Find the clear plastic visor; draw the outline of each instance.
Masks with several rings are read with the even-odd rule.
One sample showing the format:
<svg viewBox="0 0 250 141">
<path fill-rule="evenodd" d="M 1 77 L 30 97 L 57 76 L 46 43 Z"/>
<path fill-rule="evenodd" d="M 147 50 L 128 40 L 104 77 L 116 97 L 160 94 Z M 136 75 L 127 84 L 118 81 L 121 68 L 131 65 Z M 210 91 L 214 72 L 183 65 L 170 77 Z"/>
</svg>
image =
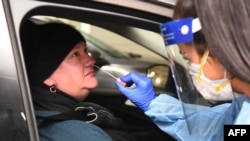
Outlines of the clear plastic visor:
<svg viewBox="0 0 250 141">
<path fill-rule="evenodd" d="M 190 112 L 191 113 L 195 113 L 199 111 L 199 107 L 193 106 L 193 107 L 189 105 L 192 104 L 206 105 L 204 100 L 194 86 L 192 80 L 191 75 L 190 77 L 188 66 L 189 68 L 189 62 L 183 56 L 180 49 L 179 49 L 178 45 L 184 43 L 188 43 L 192 45 L 193 39 L 193 33 L 194 33 L 201 29 L 199 23 L 197 24 L 198 19 L 188 18 L 184 18 L 186 19 L 176 20 L 161 24 L 160 27 L 166 48 L 167 56 L 168 54 L 169 64 L 170 68 L 172 72 L 172 76 L 174 80 L 177 92 L 178 97 L 182 104 L 183 110 L 183 115 L 185 116 L 187 129 L 189 129 L 190 130 L 186 133 L 193 134 L 197 134 L 197 132 L 195 133 L 190 129 L 194 127 L 193 123 L 193 119 L 189 121 Z"/>
</svg>

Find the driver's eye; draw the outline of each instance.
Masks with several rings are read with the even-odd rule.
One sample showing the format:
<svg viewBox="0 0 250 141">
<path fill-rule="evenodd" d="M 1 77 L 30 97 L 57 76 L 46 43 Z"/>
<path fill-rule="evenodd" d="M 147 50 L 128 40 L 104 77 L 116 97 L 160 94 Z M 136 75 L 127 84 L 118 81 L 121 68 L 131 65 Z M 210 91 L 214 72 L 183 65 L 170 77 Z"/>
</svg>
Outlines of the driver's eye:
<svg viewBox="0 0 250 141">
<path fill-rule="evenodd" d="M 189 61 L 189 59 L 187 57 L 183 56 L 184 59 Z"/>
<path fill-rule="evenodd" d="M 73 53 L 73 55 L 74 57 L 79 56 L 79 52 L 77 51 Z"/>
<path fill-rule="evenodd" d="M 85 48 L 84 51 L 85 53 L 89 53 L 89 52 L 88 48 Z"/>
</svg>

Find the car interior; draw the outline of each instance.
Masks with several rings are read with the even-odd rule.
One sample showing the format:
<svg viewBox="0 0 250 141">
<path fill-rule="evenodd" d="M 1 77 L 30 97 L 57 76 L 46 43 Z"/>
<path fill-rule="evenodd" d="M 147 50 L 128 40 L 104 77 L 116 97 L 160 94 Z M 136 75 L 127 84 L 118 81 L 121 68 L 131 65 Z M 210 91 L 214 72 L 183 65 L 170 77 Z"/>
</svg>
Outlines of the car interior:
<svg viewBox="0 0 250 141">
<path fill-rule="evenodd" d="M 92 48 L 89 52 L 95 59 L 100 70 L 96 70 L 96 75 L 99 82 L 97 88 L 93 89 L 85 101 L 99 104 L 111 110 L 115 116 L 121 118 L 126 125 L 122 130 L 131 135 L 137 140 L 151 141 L 152 140 L 158 141 L 165 140 L 173 140 L 170 136 L 163 132 L 138 108 L 124 96 L 122 95 L 114 85 L 115 80 L 104 72 L 110 73 L 116 77 L 123 75 L 132 71 L 140 72 L 142 74 L 151 77 L 154 81 L 156 92 L 156 94 L 165 93 L 175 95 L 175 89 L 171 75 L 168 67 L 166 58 L 152 51 L 149 51 L 145 45 L 140 43 L 145 41 L 145 39 L 139 39 L 139 44 L 133 37 L 141 28 L 130 26 L 119 27 L 119 32 L 113 31 L 113 27 L 109 29 L 105 26 L 95 25 L 93 26 L 88 23 L 84 23 L 80 21 L 73 21 L 65 18 L 46 16 L 35 16 L 28 19 L 37 24 L 43 24 L 49 22 L 62 22 L 66 24 L 70 24 L 80 30 L 82 27 L 84 37 L 87 37 L 88 45 Z M 132 53 L 139 54 L 139 57 L 135 57 L 120 48 L 123 48 L 123 44 L 128 45 L 121 39 L 133 42 L 125 48 L 130 49 Z M 105 38 L 115 38 L 118 33 L 121 37 L 119 45 L 108 40 Z M 150 31 L 143 29 L 143 36 L 155 34 Z M 109 34 L 101 30 L 108 30 L 110 35 L 103 37 L 103 35 Z M 155 81 L 160 78 L 165 82 L 158 83 Z M 90 25 L 89 33 L 83 31 L 89 27 Z M 98 39 L 98 35 L 104 40 Z M 121 33 L 127 32 L 125 36 Z M 127 29 L 134 29 L 131 32 Z M 107 54 L 111 54 L 108 59 Z M 113 71 L 110 71 L 106 68 L 109 68 Z M 160 37 L 157 33 L 155 36 Z M 97 35 L 95 35 L 96 31 Z"/>
<path fill-rule="evenodd" d="M 166 3 L 150 1 L 119 2 L 115 3 L 107 0 L 102 1 L 56 0 L 41 0 L 33 1 L 21 0 L 19 1 L 11 0 L 5 3 L 7 12 L 12 14 L 8 19 L 12 24 L 10 28 L 11 30 L 15 58 L 18 82 L 13 82 L 15 86 L 18 83 L 17 89 L 13 89 L 13 93 L 19 94 L 16 98 L 20 103 L 22 110 L 17 107 L 9 109 L 20 111 L 25 111 L 25 117 L 27 121 L 27 125 L 20 123 L 16 125 L 17 129 L 22 128 L 26 128 L 23 130 L 17 130 L 5 131 L 11 137 L 16 136 L 20 137 L 20 140 L 37 140 L 38 133 L 35 124 L 34 115 L 32 105 L 32 99 L 29 88 L 29 84 L 25 68 L 25 61 L 23 58 L 20 35 L 14 33 L 19 33 L 23 23 L 30 20 L 38 24 L 42 24 L 48 22 L 62 22 L 73 26 L 80 31 L 87 40 L 90 55 L 97 61 L 96 64 L 102 69 L 95 72 L 99 82 L 98 87 L 92 91 L 90 95 L 86 100 L 87 101 L 96 103 L 108 108 L 114 113 L 114 115 L 123 119 L 126 125 L 123 130 L 129 133 L 139 141 L 156 141 L 175 140 L 167 134 L 161 131 L 141 110 L 136 107 L 125 97 L 118 91 L 114 85 L 114 79 L 106 74 L 105 71 L 117 77 L 127 74 L 128 72 L 135 71 L 152 78 L 154 85 L 156 95 L 163 93 L 177 97 L 174 82 L 168 66 L 168 59 L 166 56 L 165 47 L 160 34 L 159 24 L 171 20 L 171 14 L 172 3 Z M 14 114 L 13 119 L 16 123 L 24 117 L 17 118 Z M 9 120 L 4 127 L 12 126 Z M 1 136 L 8 141 L 10 137 Z"/>
</svg>

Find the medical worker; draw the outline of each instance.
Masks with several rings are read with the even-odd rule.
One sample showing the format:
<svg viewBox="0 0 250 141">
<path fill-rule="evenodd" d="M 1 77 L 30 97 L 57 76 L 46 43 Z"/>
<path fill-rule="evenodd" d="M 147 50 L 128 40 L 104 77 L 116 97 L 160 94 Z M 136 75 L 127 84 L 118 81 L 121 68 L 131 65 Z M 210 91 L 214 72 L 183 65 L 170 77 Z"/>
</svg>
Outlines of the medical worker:
<svg viewBox="0 0 250 141">
<path fill-rule="evenodd" d="M 235 123 L 238 124 L 250 124 L 250 111 L 249 113 L 250 105 L 249 101 L 250 93 L 250 36 L 250 31 L 249 27 L 250 21 L 249 17 L 250 13 L 250 0 L 242 0 L 236 1 L 226 0 L 222 2 L 214 0 L 194 0 L 196 6 L 195 7 L 202 26 L 202 30 L 205 36 L 207 41 L 210 43 L 210 47 L 223 65 L 226 67 L 235 78 L 235 81 L 232 81 L 234 88 L 240 91 L 246 95 L 244 102 L 240 103 L 241 108 L 240 112 L 237 116 Z"/>
<path fill-rule="evenodd" d="M 131 82 L 135 83 L 136 87 L 132 89 L 121 85 L 117 80 L 116 84 L 119 90 L 137 106 L 144 111 L 146 115 L 150 117 L 158 126 L 161 129 L 172 136 L 177 140 L 184 141 L 186 140 L 191 141 L 197 140 L 202 141 L 223 141 L 224 124 L 250 124 L 250 118 L 244 118 L 244 116 L 249 116 L 248 112 L 244 112 L 249 106 L 249 99 L 244 95 L 240 96 L 231 103 L 222 104 L 211 108 L 204 106 L 195 104 L 191 104 L 185 101 L 184 94 L 191 94 L 183 92 L 189 90 L 182 86 L 183 82 L 180 81 L 181 79 L 175 63 L 171 63 L 175 61 L 169 50 L 173 47 L 166 45 L 166 49 L 169 55 L 171 68 L 174 78 L 179 98 L 178 100 L 166 94 L 162 94 L 158 96 L 155 96 L 153 85 L 151 79 L 149 78 L 133 72 L 120 78 L 123 82 Z M 197 24 L 197 17 L 192 17 L 195 12 L 195 8 L 192 1 L 179 0 L 176 5 L 174 13 L 183 12 L 183 16 L 178 18 L 187 18 L 184 21 L 190 23 L 188 27 L 192 27 L 192 33 L 195 33 L 193 38 L 189 38 L 184 41 L 181 37 L 179 41 L 172 42 L 178 44 L 185 43 L 189 43 L 194 46 L 198 45 L 196 36 L 199 32 L 195 31 L 193 32 L 193 28 L 196 30 L 201 30 L 193 25 Z M 249 88 L 249 78 L 240 79 L 239 71 L 231 71 L 230 67 L 224 62 L 225 69 L 227 72 L 226 78 L 231 81 L 227 85 L 231 84 L 234 90 L 244 94 L 250 95 Z M 215 23 L 212 23 L 206 28 L 207 36 L 205 36 L 210 48 L 213 49 L 214 54 L 223 62 L 223 58 L 218 55 L 219 54 L 215 48 L 213 42 L 218 41 L 216 47 L 219 48 L 227 47 L 227 45 L 223 46 L 219 46 L 219 40 L 215 39 L 215 34 L 212 38 L 209 34 L 213 28 L 214 34 L 218 32 L 214 29 Z M 243 60 L 238 59 L 240 65 L 245 62 L 245 66 L 240 66 L 244 69 L 248 67 L 245 72 L 246 75 L 249 74 L 249 46 L 243 53 L 248 54 L 245 56 L 235 51 L 236 58 L 240 56 Z M 204 77 L 200 77 L 200 71 L 204 72 L 205 66 L 198 68 L 199 75 L 193 75 L 189 63 L 188 68 L 188 73 L 195 77 L 191 77 L 193 83 L 196 76 L 201 80 L 204 81 Z M 206 7 L 207 3 L 212 2 L 218 3 L 217 10 L 219 6 L 223 7 L 219 1 L 211 0 L 213 1 L 208 0 L 205 2 L 197 0 L 196 3 L 200 7 Z M 173 21 L 175 22 L 166 24 L 168 30 L 176 22 L 181 25 L 185 25 L 185 24 Z M 199 9 L 203 19 L 206 19 L 205 13 L 208 13 L 214 10 L 205 12 Z M 239 4 L 240 6 L 239 11 L 246 9 L 243 4 Z M 172 39 L 174 38 L 164 38 L 164 42 L 166 39 L 168 44 L 171 42 L 167 39 Z M 226 36 L 231 39 L 235 39 L 235 36 Z M 223 52 L 225 56 L 229 56 L 228 52 Z M 202 32 L 205 24 L 203 26 L 201 20 Z M 230 60 L 226 63 L 234 64 Z M 225 9 L 225 14 L 227 13 L 229 9 Z M 205 5 L 200 6 L 200 2 Z M 182 31 L 187 31 L 185 27 Z M 236 50 L 236 47 L 232 46 L 231 47 Z M 172 34 L 163 34 L 166 35 L 174 35 Z M 172 28 L 174 30 L 180 28 Z M 245 38 L 249 38 L 250 36 L 246 36 Z M 203 65 L 201 61 L 199 65 Z M 226 4 L 233 4 L 229 2 Z M 242 48 L 238 47 L 240 49 L 244 49 L 242 46 Z M 207 40 L 208 36 L 210 40 Z M 180 46 L 180 52 L 182 51 Z M 193 18 L 188 18 L 190 16 Z"/>
</svg>

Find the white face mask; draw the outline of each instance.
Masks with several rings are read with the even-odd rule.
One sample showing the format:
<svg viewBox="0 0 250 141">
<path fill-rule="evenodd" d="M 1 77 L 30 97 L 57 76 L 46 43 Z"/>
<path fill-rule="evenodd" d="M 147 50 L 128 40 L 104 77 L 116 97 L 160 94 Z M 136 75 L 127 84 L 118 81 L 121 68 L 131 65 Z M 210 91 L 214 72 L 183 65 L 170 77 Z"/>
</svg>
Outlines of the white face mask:
<svg viewBox="0 0 250 141">
<path fill-rule="evenodd" d="M 234 94 L 234 93 L 232 89 L 230 80 L 226 78 L 226 70 L 224 76 L 224 78 L 223 79 L 215 80 L 211 80 L 205 76 L 202 70 L 208 56 L 208 51 L 206 51 L 201 60 L 201 64 L 197 64 L 191 63 L 189 67 L 189 72 L 192 78 L 194 84 L 196 88 L 205 99 L 209 100 L 218 101 L 222 101 L 231 100 L 235 98 L 239 94 Z"/>
</svg>

